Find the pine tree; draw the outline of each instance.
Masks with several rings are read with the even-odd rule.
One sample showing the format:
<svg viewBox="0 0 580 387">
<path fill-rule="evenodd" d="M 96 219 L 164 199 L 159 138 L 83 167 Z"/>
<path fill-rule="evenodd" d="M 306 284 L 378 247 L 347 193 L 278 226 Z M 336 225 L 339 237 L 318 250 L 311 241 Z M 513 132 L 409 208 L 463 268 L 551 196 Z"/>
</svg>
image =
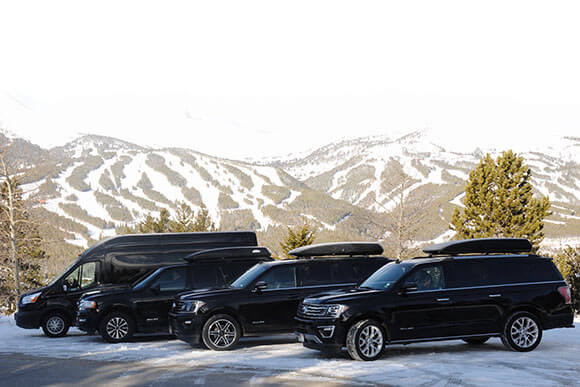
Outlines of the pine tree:
<svg viewBox="0 0 580 387">
<path fill-rule="evenodd" d="M 191 231 L 195 232 L 210 231 L 218 231 L 211 217 L 207 208 L 203 206 L 196 214 L 193 220 L 192 225 Z"/>
<path fill-rule="evenodd" d="M 569 246 L 554 257 L 554 262 L 570 287 L 572 296 L 573 306 L 576 312 L 580 311 L 580 247 L 574 248 Z"/>
<path fill-rule="evenodd" d="M 170 228 L 171 232 L 203 232 L 216 231 L 215 225 L 209 214 L 208 208 L 202 207 L 197 213 L 193 211 L 191 207 L 184 202 L 179 204 L 175 217 L 170 222 Z"/>
<path fill-rule="evenodd" d="M 38 227 L 31 219 L 26 203 L 23 199 L 18 179 L 2 155 L 0 155 L 1 174 L 0 189 L 0 309 L 9 312 L 14 311 L 18 298 L 22 292 L 42 286 L 41 264 L 43 260 L 47 259 L 47 255 L 42 249 L 40 245 L 42 241 L 39 234 Z"/>
<path fill-rule="evenodd" d="M 284 241 L 280 242 L 279 244 L 286 258 L 290 258 L 289 251 L 299 247 L 310 245 L 313 243 L 316 237 L 317 230 L 305 222 L 300 226 L 292 228 L 287 226 L 288 233 Z"/>
<path fill-rule="evenodd" d="M 549 215 L 550 201 L 546 196 L 539 199 L 533 197 L 533 188 L 531 184 L 531 170 L 524 162 L 523 157 L 519 156 L 510 150 L 502 153 L 495 161 L 488 153 L 470 174 L 465 190 L 464 210 L 455 209 L 450 227 L 457 232 L 456 239 L 463 239 L 494 237 L 519 237 L 529 239 L 536 252 L 544 236 L 544 219 Z"/>
</svg>

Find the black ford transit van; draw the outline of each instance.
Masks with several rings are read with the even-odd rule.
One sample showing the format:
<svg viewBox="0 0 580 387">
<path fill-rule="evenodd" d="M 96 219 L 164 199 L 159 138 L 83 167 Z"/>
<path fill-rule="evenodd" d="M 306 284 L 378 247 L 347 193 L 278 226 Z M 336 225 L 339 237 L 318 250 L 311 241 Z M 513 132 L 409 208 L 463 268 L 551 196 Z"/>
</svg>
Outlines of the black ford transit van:
<svg viewBox="0 0 580 387">
<path fill-rule="evenodd" d="M 168 333 L 168 314 L 174 298 L 177 294 L 189 290 L 197 289 L 220 288 L 226 286 L 251 267 L 260 262 L 272 261 L 271 254 L 267 248 L 259 247 L 234 247 L 204 250 L 185 257 L 186 264 L 164 266 L 127 288 L 121 289 L 105 289 L 87 293 L 80 299 L 77 316 L 77 325 L 82 331 L 92 332 L 97 330 L 106 341 L 114 343 L 129 339 L 135 333 Z"/>
<path fill-rule="evenodd" d="M 289 253 L 302 259 L 287 260 L 257 264 L 238 278 L 229 287 L 207 291 L 182 293 L 176 299 L 169 315 L 171 328 L 178 338 L 193 345 L 201 342 L 208 348 L 215 350 L 228 350 L 233 348 L 241 337 L 294 331 L 294 317 L 296 309 L 302 299 L 316 293 L 323 291 L 336 290 L 355 286 L 380 267 L 393 260 L 384 257 L 368 255 L 382 254 L 383 250 L 381 246 L 375 243 L 351 243 L 322 244 L 298 248 Z"/>
<path fill-rule="evenodd" d="M 183 257 L 194 252 L 211 248 L 238 246 L 257 246 L 257 239 L 254 232 L 209 232 L 207 233 L 174 233 L 122 235 L 101 241 L 84 251 L 70 267 L 50 284 L 45 287 L 25 293 L 19 299 L 18 310 L 15 316 L 16 323 L 20 328 L 37 329 L 41 327 L 46 335 L 50 337 L 65 336 L 76 315 L 76 306 L 79 299 L 85 292 L 99 288 L 124 287 L 150 272 L 160 267 L 183 262 Z"/>
<path fill-rule="evenodd" d="M 543 330 L 562 327 L 573 327 L 573 312 L 571 306 L 570 290 L 551 259 L 529 254 L 531 243 L 524 239 L 475 239 L 434 245 L 424 250 L 430 257 L 394 262 L 384 266 L 356 288 L 345 291 L 319 295 L 305 299 L 298 309 L 296 320 L 299 338 L 307 348 L 337 352 L 345 348 L 354 360 L 374 360 L 379 358 L 387 344 L 405 344 L 417 342 L 460 339 L 470 344 L 482 344 L 492 337 L 499 337 L 509 349 L 517 351 L 531 351 L 539 345 Z"/>
</svg>

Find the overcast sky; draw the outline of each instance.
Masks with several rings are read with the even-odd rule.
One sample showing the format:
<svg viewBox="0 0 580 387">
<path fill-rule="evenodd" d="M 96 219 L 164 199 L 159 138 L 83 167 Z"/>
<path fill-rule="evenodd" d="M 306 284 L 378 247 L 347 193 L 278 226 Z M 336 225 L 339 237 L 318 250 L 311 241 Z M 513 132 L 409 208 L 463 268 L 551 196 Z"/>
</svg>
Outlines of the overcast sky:
<svg viewBox="0 0 580 387">
<path fill-rule="evenodd" d="M 79 133 L 108 135 L 150 146 L 183 146 L 227 158 L 281 154 L 316 147 L 341 138 L 396 133 L 429 128 L 452 146 L 512 144 L 524 134 L 530 144 L 543 142 L 542 135 L 580 135 L 580 2 L 576 1 L 362 1 L 185 1 L 115 1 L 77 2 L 43 1 L 0 2 L 0 126 L 46 147 L 62 144 Z"/>
</svg>

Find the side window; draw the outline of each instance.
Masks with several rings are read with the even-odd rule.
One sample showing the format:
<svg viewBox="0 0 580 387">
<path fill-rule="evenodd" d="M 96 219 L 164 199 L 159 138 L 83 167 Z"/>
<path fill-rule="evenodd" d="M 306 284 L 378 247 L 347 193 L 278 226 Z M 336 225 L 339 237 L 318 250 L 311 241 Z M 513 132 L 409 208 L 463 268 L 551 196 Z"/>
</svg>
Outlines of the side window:
<svg viewBox="0 0 580 387">
<path fill-rule="evenodd" d="M 313 286 L 329 284 L 334 282 L 331 276 L 331 265 L 334 263 L 326 262 L 309 262 L 304 264 L 298 265 L 298 269 L 300 274 L 301 281 L 301 286 Z"/>
<path fill-rule="evenodd" d="M 152 287 L 159 284 L 160 291 L 178 291 L 186 289 L 186 267 L 181 267 L 177 268 L 173 268 L 164 270 L 152 284 Z"/>
<path fill-rule="evenodd" d="M 89 262 L 83 265 L 82 265 L 80 286 L 83 289 L 93 286 L 97 283 L 96 277 L 97 273 L 97 262 Z"/>
<path fill-rule="evenodd" d="M 353 262 L 349 260 L 345 261 L 333 262 L 330 268 L 332 278 L 334 283 L 355 283 L 360 281 L 357 277 L 355 270 L 355 266 Z"/>
<path fill-rule="evenodd" d="M 224 285 L 224 279 L 220 269 L 218 271 L 219 266 L 212 264 L 202 264 L 200 265 L 195 265 L 192 267 L 193 273 L 193 286 L 195 289 L 210 288 L 215 288 L 220 287 Z"/>
<path fill-rule="evenodd" d="M 230 262 L 223 265 L 220 268 L 221 271 L 225 280 L 224 285 L 228 285 L 235 280 L 258 262 L 255 260 L 250 260 L 246 261 L 242 261 Z"/>
<path fill-rule="evenodd" d="M 470 260 L 466 261 L 454 261 L 446 264 L 447 276 L 447 288 L 458 288 L 480 286 L 490 285 L 492 281 L 498 280 L 499 273 L 490 272 L 490 267 L 483 262 L 475 260 Z"/>
<path fill-rule="evenodd" d="M 436 265 L 432 266 L 426 266 L 420 267 L 415 270 L 409 275 L 405 281 L 405 284 L 416 284 L 419 291 L 443 289 L 445 286 L 445 280 L 442 267 L 441 265 Z"/>
<path fill-rule="evenodd" d="M 263 275 L 259 280 L 266 282 L 268 289 L 276 289 L 293 288 L 297 286 L 296 275 L 296 270 L 295 266 L 287 265 L 280 265 L 282 266 L 275 267 Z"/>
<path fill-rule="evenodd" d="M 96 284 L 97 262 L 88 262 L 78 267 L 64 279 L 64 283 L 67 287 L 67 291 L 75 291 L 88 288 Z"/>
<path fill-rule="evenodd" d="M 79 266 L 64 279 L 64 283 L 63 284 L 67 286 L 67 291 L 72 291 L 79 290 L 80 288 L 80 278 L 81 266 Z"/>
</svg>

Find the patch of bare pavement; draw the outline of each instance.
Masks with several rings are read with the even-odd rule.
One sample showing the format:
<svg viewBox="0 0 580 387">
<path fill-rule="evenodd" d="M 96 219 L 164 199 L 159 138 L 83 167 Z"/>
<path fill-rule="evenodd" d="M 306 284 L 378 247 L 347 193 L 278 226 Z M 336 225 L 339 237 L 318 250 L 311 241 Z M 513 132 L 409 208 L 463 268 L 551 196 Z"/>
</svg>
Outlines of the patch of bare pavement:
<svg viewBox="0 0 580 387">
<path fill-rule="evenodd" d="M 83 359 L 60 359 L 19 354 L 0 354 L 0 386 L 20 387 L 39 386 L 115 386 L 123 387 L 136 386 L 184 386 L 191 385 L 214 386 L 299 386 L 303 387 L 318 386 L 369 386 L 377 384 L 363 383 L 356 381 L 312 375 L 305 375 L 294 372 L 277 372 L 270 370 L 247 369 L 224 367 L 206 367 L 154 366 L 140 362 L 99 361 Z"/>
</svg>

